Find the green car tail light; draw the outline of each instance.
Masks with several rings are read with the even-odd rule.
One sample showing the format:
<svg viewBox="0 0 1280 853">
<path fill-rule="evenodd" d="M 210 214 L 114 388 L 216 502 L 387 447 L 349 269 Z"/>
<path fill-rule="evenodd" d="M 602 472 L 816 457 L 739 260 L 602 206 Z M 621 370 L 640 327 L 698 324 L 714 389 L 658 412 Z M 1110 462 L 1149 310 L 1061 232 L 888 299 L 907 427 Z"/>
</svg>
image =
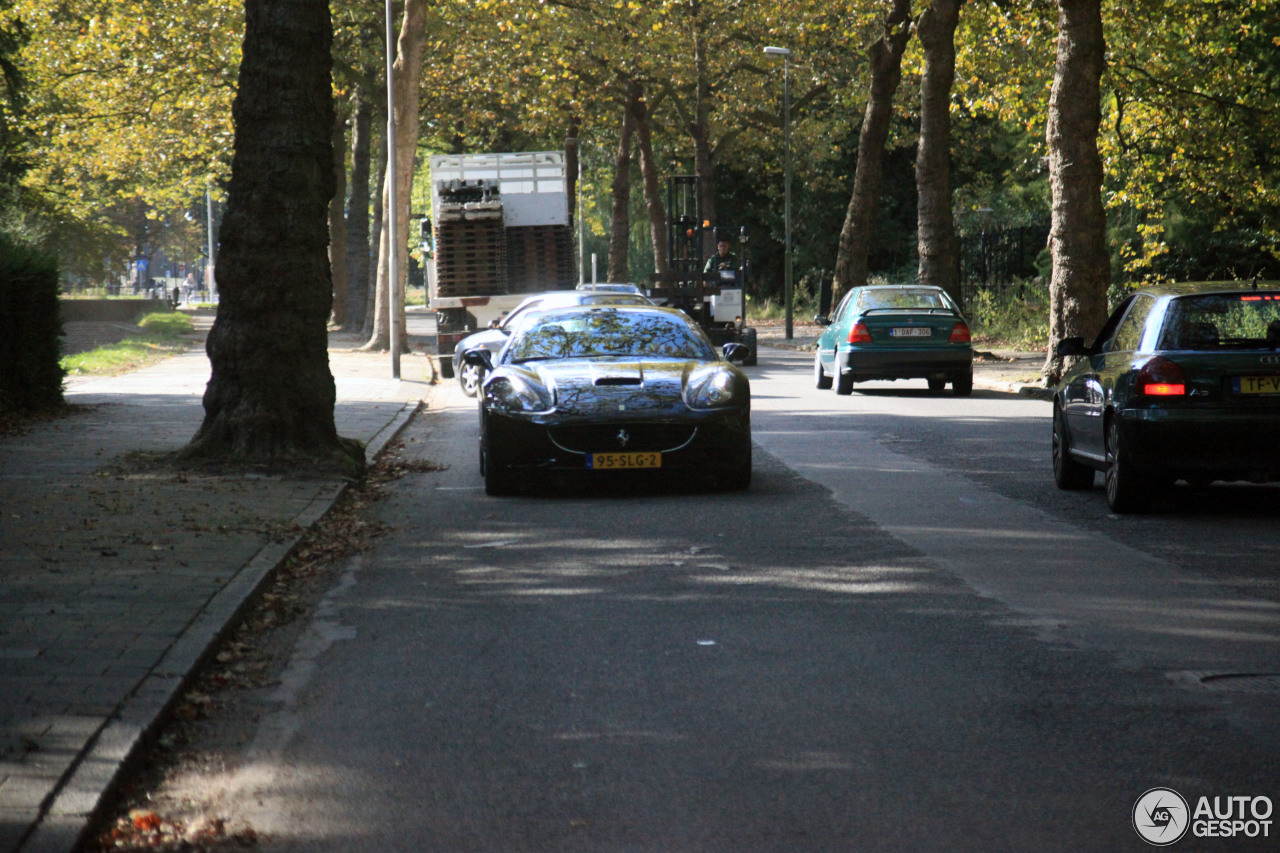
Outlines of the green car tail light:
<svg viewBox="0 0 1280 853">
<path fill-rule="evenodd" d="M 848 344 L 868 344 L 873 342 L 867 326 L 861 320 L 854 324 L 849 333 L 847 340 Z"/>
<path fill-rule="evenodd" d="M 1158 356 L 1145 363 L 1136 376 L 1136 385 L 1145 396 L 1186 396 L 1186 374 L 1181 365 L 1169 359 Z"/>
<path fill-rule="evenodd" d="M 971 334 L 967 325 L 963 322 L 957 322 L 953 328 L 948 339 L 948 343 L 967 343 L 971 342 Z"/>
</svg>

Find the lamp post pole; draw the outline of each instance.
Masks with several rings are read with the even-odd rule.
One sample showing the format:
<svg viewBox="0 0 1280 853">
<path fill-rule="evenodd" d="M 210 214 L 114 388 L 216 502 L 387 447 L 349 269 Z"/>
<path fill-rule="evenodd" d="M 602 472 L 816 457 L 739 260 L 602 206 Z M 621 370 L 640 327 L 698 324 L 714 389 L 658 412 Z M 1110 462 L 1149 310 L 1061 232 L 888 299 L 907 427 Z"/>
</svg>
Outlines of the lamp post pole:
<svg viewBox="0 0 1280 853">
<path fill-rule="evenodd" d="M 786 340 L 793 340 L 793 282 L 791 194 L 792 172 L 790 145 L 790 100 L 789 77 L 789 58 L 792 52 L 789 48 L 771 46 L 763 48 L 766 54 L 782 56 L 784 61 L 784 219 L 785 240 L 784 271 L 785 332 Z"/>
<path fill-rule="evenodd" d="M 215 273 L 213 210 L 211 192 L 207 188 L 206 193 L 207 241 L 207 259 L 205 273 L 205 288 L 208 294 L 209 301 L 214 301 L 217 292 L 214 271 Z"/>
<path fill-rule="evenodd" d="M 399 210 L 397 195 L 397 174 L 396 129 L 393 69 L 395 46 L 393 27 L 394 19 L 392 0 L 385 0 L 386 33 L 387 138 L 387 152 L 388 162 L 386 195 L 387 203 L 383 227 L 388 236 L 386 251 L 387 261 L 389 347 L 391 358 L 392 379 L 400 379 L 400 331 L 398 327 L 398 289 L 397 243 Z"/>
</svg>

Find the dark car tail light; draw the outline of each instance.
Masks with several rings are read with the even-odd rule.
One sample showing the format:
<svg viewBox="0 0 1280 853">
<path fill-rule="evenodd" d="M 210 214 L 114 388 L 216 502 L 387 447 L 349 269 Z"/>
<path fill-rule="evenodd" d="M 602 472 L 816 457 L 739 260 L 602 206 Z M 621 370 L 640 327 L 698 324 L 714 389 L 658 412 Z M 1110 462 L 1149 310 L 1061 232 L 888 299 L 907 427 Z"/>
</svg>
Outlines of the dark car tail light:
<svg viewBox="0 0 1280 853">
<path fill-rule="evenodd" d="M 1186 375 L 1184 370 L 1178 363 L 1163 357 L 1154 357 L 1138 371 L 1136 384 L 1141 393 L 1150 396 L 1186 396 Z"/>
<path fill-rule="evenodd" d="M 952 330 L 948 340 L 949 343 L 967 343 L 971 342 L 971 334 L 967 325 L 963 322 L 957 322 Z"/>
<path fill-rule="evenodd" d="M 872 338 L 867 327 L 863 322 L 859 321 L 851 328 L 846 342 L 854 344 L 872 343 Z"/>
</svg>

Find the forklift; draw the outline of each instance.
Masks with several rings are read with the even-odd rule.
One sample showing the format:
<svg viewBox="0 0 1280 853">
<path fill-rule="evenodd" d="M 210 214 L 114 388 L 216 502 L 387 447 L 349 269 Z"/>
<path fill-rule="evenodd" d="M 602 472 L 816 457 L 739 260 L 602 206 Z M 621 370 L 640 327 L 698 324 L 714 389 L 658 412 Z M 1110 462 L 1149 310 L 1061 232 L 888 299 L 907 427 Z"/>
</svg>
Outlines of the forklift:
<svg viewBox="0 0 1280 853">
<path fill-rule="evenodd" d="M 648 294 L 657 303 L 681 309 L 698 323 L 717 347 L 731 342 L 746 345 L 751 352 L 743 364 L 749 366 L 757 364 L 757 334 L 755 329 L 745 325 L 746 305 L 745 295 L 749 266 L 746 256 L 747 238 L 745 227 L 737 229 L 736 236 L 729 227 L 715 227 L 703 218 L 698 200 L 696 176 L 683 175 L 669 177 L 667 189 L 667 275 L 654 274 L 654 286 Z M 736 269 L 723 269 L 704 272 L 707 259 L 703 246 L 705 234 L 714 233 L 717 242 L 737 240 L 739 262 Z"/>
</svg>

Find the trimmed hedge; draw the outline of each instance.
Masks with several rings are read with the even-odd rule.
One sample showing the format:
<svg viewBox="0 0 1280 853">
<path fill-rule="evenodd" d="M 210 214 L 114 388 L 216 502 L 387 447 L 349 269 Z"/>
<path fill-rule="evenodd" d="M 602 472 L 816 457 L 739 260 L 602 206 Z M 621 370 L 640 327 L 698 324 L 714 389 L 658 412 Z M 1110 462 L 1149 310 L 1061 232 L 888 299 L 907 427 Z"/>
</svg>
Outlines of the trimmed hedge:
<svg viewBox="0 0 1280 853">
<path fill-rule="evenodd" d="M 39 251 L 17 245 L 0 234 L 0 414 L 33 412 L 52 408 L 62 404 L 64 370 L 60 366 L 62 324 L 58 299 L 58 267 L 55 259 Z"/>
</svg>

